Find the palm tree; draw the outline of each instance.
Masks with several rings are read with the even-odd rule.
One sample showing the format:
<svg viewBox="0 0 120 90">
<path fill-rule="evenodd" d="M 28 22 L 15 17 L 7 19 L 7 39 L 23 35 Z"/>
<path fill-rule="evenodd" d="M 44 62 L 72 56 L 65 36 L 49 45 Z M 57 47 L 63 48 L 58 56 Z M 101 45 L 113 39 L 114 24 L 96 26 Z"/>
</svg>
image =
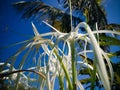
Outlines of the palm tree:
<svg viewBox="0 0 120 90">
<path fill-rule="evenodd" d="M 71 26 L 69 22 L 71 21 L 70 19 L 69 8 L 69 0 L 64 0 L 62 1 L 63 5 L 64 6 L 62 7 L 66 9 L 61 9 L 59 7 L 55 7 L 48 4 L 46 4 L 41 0 L 31 0 L 26 2 L 24 1 L 15 3 L 14 5 L 16 9 L 23 12 L 22 18 L 33 18 L 38 21 L 41 20 L 47 21 L 49 23 L 57 29 L 63 32 L 70 32 L 71 30 Z M 101 3 L 102 3 L 102 0 L 73 0 L 75 1 L 71 1 L 72 9 L 73 13 L 75 13 L 72 17 L 72 23 L 73 27 L 76 27 L 77 24 L 84 21 L 88 23 L 92 29 L 93 31 L 95 28 L 97 23 L 99 31 L 100 30 L 108 29 L 111 30 L 118 30 L 120 29 L 120 25 L 112 23 L 113 24 L 108 24 L 106 17 L 105 11 Z M 105 51 L 109 51 L 108 45 L 105 46 L 101 45 L 102 49 L 103 47 Z M 61 0 L 58 0 L 58 3 L 61 3 Z M 101 34 L 102 36 L 106 36 L 105 34 Z M 83 31 L 84 31 L 84 29 L 80 29 Z M 99 40 L 102 42 L 105 42 L 103 41 Z"/>
<path fill-rule="evenodd" d="M 58 28 L 64 32 L 70 32 L 71 29 L 70 28 L 69 21 L 70 23 L 70 15 L 68 11 L 69 11 L 69 0 L 64 0 L 63 3 L 63 7 L 67 9 L 64 10 L 60 9 L 57 7 L 56 7 L 46 4 L 41 0 L 29 0 L 31 1 L 23 2 L 18 2 L 13 5 L 19 10 L 25 11 L 24 12 L 21 18 L 28 18 L 32 17 L 37 19 L 38 20 L 46 20 L 51 24 L 57 28 Z M 73 25 L 74 27 L 80 22 L 84 21 L 83 15 L 84 16 L 86 17 L 86 22 L 92 27 L 90 28 L 94 28 L 96 23 L 97 22 L 99 29 L 108 29 L 109 27 L 109 26 L 114 29 L 115 28 L 115 24 L 108 24 L 105 13 L 105 11 L 102 5 L 101 4 L 102 0 L 73 0 L 75 1 L 71 1 L 72 5 L 73 12 L 76 13 L 76 14 L 72 16 L 73 21 Z M 120 27 L 120 25 L 117 25 L 118 30 Z M 60 3 L 60 0 L 57 1 Z M 57 26 L 56 24 L 57 22 Z"/>
</svg>

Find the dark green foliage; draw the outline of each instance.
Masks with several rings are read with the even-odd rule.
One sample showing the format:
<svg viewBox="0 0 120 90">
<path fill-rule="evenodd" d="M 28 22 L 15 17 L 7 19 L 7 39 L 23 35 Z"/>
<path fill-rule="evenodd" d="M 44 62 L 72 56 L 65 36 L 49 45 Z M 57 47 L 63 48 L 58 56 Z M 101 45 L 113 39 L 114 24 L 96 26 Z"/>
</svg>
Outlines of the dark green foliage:
<svg viewBox="0 0 120 90">
<path fill-rule="evenodd" d="M 63 8 L 64 6 L 65 10 L 60 9 L 50 5 L 46 4 L 41 0 L 40 1 L 36 0 L 31 0 L 24 2 L 19 2 L 12 5 L 16 8 L 18 9 L 16 10 L 23 11 L 23 12 L 22 18 L 27 18 L 29 19 L 31 17 L 38 21 L 44 20 L 50 23 L 56 28 L 62 31 L 63 32 L 70 32 L 71 28 L 70 27 L 70 23 L 69 6 L 69 0 L 58 0 L 58 3 L 63 3 Z M 99 30 L 100 29 L 115 29 L 115 30 L 119 28 L 120 30 L 120 25 L 118 24 L 108 24 L 107 21 L 105 11 L 102 5 L 101 4 L 102 0 L 71 0 L 72 7 L 73 13 L 75 13 L 72 17 L 73 21 L 73 25 L 74 27 L 80 22 L 84 21 L 83 16 L 87 17 L 86 18 L 87 23 L 89 24 L 92 29 L 95 29 L 95 25 L 97 22 Z M 57 21 L 57 26 L 56 24 Z"/>
<path fill-rule="evenodd" d="M 59 2 L 62 6 L 63 5 L 64 10 L 57 7 L 57 8 L 53 6 L 46 4 L 41 0 L 28 0 L 30 1 L 23 2 L 19 2 L 14 4 L 13 6 L 18 10 L 23 12 L 22 18 L 27 18 L 27 19 L 31 18 L 35 20 L 39 21 L 43 20 L 49 23 L 57 29 L 61 31 L 62 32 L 70 32 L 71 30 L 70 20 L 69 7 L 69 0 L 58 0 L 58 4 Z M 115 30 L 120 30 L 120 25 L 118 24 L 108 24 L 106 17 L 105 11 L 102 5 L 101 4 L 102 0 L 71 0 L 72 8 L 72 10 L 74 14 L 72 16 L 73 21 L 72 23 L 74 28 L 79 22 L 85 21 L 83 18 L 83 17 L 87 17 L 86 18 L 86 21 L 89 25 L 92 29 L 93 30 L 97 29 L 96 28 L 96 22 L 98 26 L 98 29 L 102 30 L 106 29 Z M 106 45 L 101 44 L 101 46 L 105 51 L 109 51 L 109 47 Z M 106 36 L 105 34 L 101 34 L 102 36 Z M 85 30 L 80 30 L 83 31 Z M 103 41 L 102 43 L 104 43 Z"/>
<path fill-rule="evenodd" d="M 0 90 L 15 90 L 15 86 L 13 85 L 8 84 L 10 83 L 5 83 L 5 79 L 0 79 Z M 38 90 L 38 88 L 32 87 L 24 88 L 26 87 L 22 84 L 19 84 L 18 86 L 18 90 Z"/>
<path fill-rule="evenodd" d="M 59 26 L 55 27 L 58 29 L 58 28 L 64 32 L 68 32 L 72 29 L 70 29 L 70 23 L 69 25 L 70 21 L 70 14 L 69 16 L 68 12 L 62 11 L 62 10 L 52 6 L 46 4 L 41 1 L 35 0 L 37 1 L 33 0 L 31 0 L 27 2 L 17 3 L 16 3 L 12 6 L 16 7 L 19 11 L 24 11 L 22 17 L 23 18 L 29 18 L 31 17 L 37 20 L 38 21 L 44 20 L 50 23 L 54 26 L 55 26 L 54 23 L 55 25 L 58 20 Z M 83 20 L 78 17 L 74 16 L 73 17 L 74 24 L 82 21 Z"/>
<path fill-rule="evenodd" d="M 102 5 L 99 4 L 103 1 L 101 0 L 71 0 L 72 5 L 72 9 L 76 11 L 77 13 L 81 13 L 81 12 L 86 16 L 87 22 L 91 27 L 93 30 L 93 26 L 94 28 L 96 21 L 98 24 L 99 29 L 105 29 L 105 25 L 107 25 L 107 20 L 105 14 L 105 12 Z M 68 2 L 70 0 L 63 0 L 64 6 L 64 8 L 68 8 L 69 7 Z"/>
<path fill-rule="evenodd" d="M 107 36 L 102 36 L 98 37 L 101 38 L 99 39 L 103 41 L 100 41 L 100 45 L 105 46 L 109 45 L 110 46 L 111 45 L 120 46 L 120 40 L 118 38 Z M 114 42 L 114 43 L 113 44 L 113 42 Z"/>
</svg>

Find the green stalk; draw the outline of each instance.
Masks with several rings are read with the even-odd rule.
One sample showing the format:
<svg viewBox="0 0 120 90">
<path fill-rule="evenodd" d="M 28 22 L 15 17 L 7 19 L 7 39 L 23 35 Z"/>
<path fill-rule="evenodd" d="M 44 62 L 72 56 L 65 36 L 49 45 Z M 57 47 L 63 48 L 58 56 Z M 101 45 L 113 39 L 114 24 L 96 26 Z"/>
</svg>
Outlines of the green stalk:
<svg viewBox="0 0 120 90">
<path fill-rule="evenodd" d="M 72 50 L 71 54 L 72 60 L 71 59 L 72 63 L 72 71 L 73 85 L 73 89 L 76 90 L 77 89 L 76 86 L 76 75 L 77 77 L 76 72 L 75 58 L 75 54 L 74 41 L 73 39 L 70 40 L 71 52 Z M 71 0 L 69 0 L 70 13 L 71 27 L 71 31 L 73 31 L 72 26 L 72 7 Z"/>
<path fill-rule="evenodd" d="M 69 4 L 70 10 L 70 14 L 71 26 L 71 32 L 73 30 L 72 27 L 72 11 L 71 0 L 69 0 Z"/>
<path fill-rule="evenodd" d="M 91 89 L 89 90 L 94 90 L 94 86 L 96 86 L 94 84 L 96 80 L 96 75 L 97 71 L 96 64 L 97 63 L 95 58 L 94 60 L 93 60 L 86 57 L 87 56 L 81 55 L 80 55 L 82 59 L 85 59 L 87 64 L 89 64 L 90 62 L 90 64 L 93 68 L 93 70 L 90 70 L 90 68 L 88 68 L 88 71 L 91 77 L 89 81 L 90 83 L 91 81 L 91 88 L 90 86 Z M 92 61 L 93 61 L 93 62 L 92 63 Z M 85 74 L 85 73 L 84 72 L 84 74 Z"/>
<path fill-rule="evenodd" d="M 68 72 L 65 67 L 65 66 L 62 61 L 62 59 L 58 54 L 56 50 L 54 50 L 54 52 L 58 59 L 61 65 L 61 67 L 62 67 L 65 74 L 66 78 L 68 81 L 69 86 L 69 90 L 73 90 L 73 86 L 72 86 L 70 78 Z"/>
<path fill-rule="evenodd" d="M 59 78 L 58 76 L 60 86 L 60 90 L 64 90 L 64 86 L 63 82 L 62 77 L 59 73 Z"/>
<path fill-rule="evenodd" d="M 96 62 L 97 64 L 96 60 L 94 60 L 93 65 L 93 71 L 91 75 L 92 76 L 91 80 L 92 78 L 91 83 L 91 90 L 94 90 L 94 86 L 96 85 L 94 85 L 96 81 L 96 71 L 97 73 Z"/>
<path fill-rule="evenodd" d="M 77 77 L 75 76 L 77 76 L 76 72 L 77 74 L 76 69 L 75 57 L 75 53 L 74 40 L 72 39 L 70 40 L 71 52 L 71 56 L 72 68 L 72 72 L 73 84 L 73 89 L 76 90 L 77 89 L 76 86 L 76 81 Z"/>
</svg>

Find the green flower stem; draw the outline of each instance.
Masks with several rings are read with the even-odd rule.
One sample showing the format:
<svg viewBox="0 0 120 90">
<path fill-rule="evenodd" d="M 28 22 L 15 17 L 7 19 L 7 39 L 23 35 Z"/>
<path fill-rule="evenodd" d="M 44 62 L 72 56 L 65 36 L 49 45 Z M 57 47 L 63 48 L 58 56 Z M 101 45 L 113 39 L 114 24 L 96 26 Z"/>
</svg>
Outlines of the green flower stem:
<svg viewBox="0 0 120 90">
<path fill-rule="evenodd" d="M 77 77 L 76 73 L 76 69 L 75 56 L 75 52 L 74 43 L 74 39 L 71 39 L 70 41 L 71 51 L 71 55 L 72 67 L 72 72 L 73 84 L 73 89 L 76 90 L 77 89 L 76 86 L 76 79 L 77 79 L 76 75 Z"/>
<path fill-rule="evenodd" d="M 66 78 L 68 81 L 69 86 L 69 90 L 73 90 L 73 86 L 72 86 L 70 78 L 68 72 L 65 67 L 65 66 L 62 61 L 62 59 L 58 54 L 55 48 L 54 51 L 54 52 L 58 59 L 60 63 L 62 68 L 63 68 L 63 70 L 66 76 Z"/>
<path fill-rule="evenodd" d="M 95 59 L 93 62 L 93 71 L 91 75 L 92 76 L 91 80 L 92 78 L 91 85 L 91 90 L 94 90 L 95 85 L 94 85 L 96 81 L 96 75 L 97 71 L 96 64 L 97 66 L 96 62 L 97 63 Z"/>
<path fill-rule="evenodd" d="M 72 11 L 71 0 L 69 0 L 69 4 L 70 10 L 70 14 L 71 26 L 71 32 L 73 30 L 72 27 Z"/>
<path fill-rule="evenodd" d="M 58 80 L 59 79 L 60 90 L 64 90 L 64 86 L 62 78 L 63 77 L 59 74 Z"/>
</svg>

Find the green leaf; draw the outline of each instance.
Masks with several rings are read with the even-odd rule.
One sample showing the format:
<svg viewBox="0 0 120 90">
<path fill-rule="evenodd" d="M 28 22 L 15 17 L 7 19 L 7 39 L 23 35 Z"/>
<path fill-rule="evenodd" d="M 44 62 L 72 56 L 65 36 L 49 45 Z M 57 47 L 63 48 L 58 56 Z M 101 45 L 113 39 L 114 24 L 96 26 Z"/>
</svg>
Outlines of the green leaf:
<svg viewBox="0 0 120 90">
<path fill-rule="evenodd" d="M 120 47 L 120 40 L 114 37 L 106 36 L 99 36 L 100 40 L 100 42 L 99 40 L 100 45 L 104 46 L 109 45 L 113 45 L 118 46 L 119 45 Z"/>
<path fill-rule="evenodd" d="M 60 90 L 64 90 L 64 85 L 62 77 L 62 74 L 61 76 L 59 72 L 58 80 L 59 79 Z"/>
</svg>

